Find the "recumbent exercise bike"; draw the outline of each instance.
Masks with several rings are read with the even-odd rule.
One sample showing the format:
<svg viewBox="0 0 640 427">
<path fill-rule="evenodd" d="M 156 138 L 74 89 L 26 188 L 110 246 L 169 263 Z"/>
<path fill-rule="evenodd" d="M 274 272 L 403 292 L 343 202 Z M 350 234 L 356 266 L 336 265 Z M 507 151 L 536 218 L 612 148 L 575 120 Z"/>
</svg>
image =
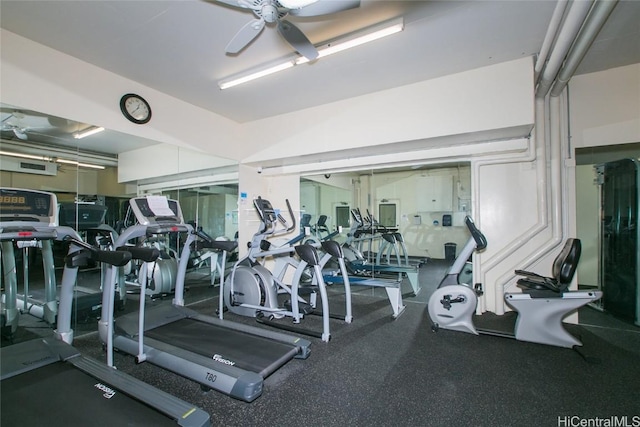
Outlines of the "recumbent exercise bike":
<svg viewBox="0 0 640 427">
<path fill-rule="evenodd" d="M 565 329 L 562 321 L 570 312 L 602 297 L 602 291 L 568 291 L 569 286 L 573 278 L 581 253 L 581 243 L 579 239 L 569 238 L 554 261 L 552 269 L 552 277 L 545 277 L 535 273 L 522 270 L 515 270 L 515 275 L 522 276 L 516 284 L 522 289 L 522 293 L 506 293 L 504 297 L 506 302 L 518 312 L 514 334 L 476 328 L 473 321 L 477 303 L 477 297 L 482 294 L 479 285 L 473 286 L 458 283 L 459 274 L 474 251 L 486 248 L 487 242 L 485 237 L 475 225 L 471 217 L 467 216 L 464 222 L 472 235 L 450 269 L 430 298 L 428 304 L 428 310 L 434 332 L 441 328 L 476 334 L 486 334 L 514 338 L 518 340 L 574 349 L 583 344 Z"/>
</svg>

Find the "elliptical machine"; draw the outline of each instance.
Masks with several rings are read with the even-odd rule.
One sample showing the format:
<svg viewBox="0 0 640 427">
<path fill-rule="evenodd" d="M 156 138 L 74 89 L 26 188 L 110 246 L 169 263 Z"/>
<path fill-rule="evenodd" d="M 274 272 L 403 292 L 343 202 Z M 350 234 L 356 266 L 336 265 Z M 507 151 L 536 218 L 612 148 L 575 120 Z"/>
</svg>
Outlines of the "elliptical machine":
<svg viewBox="0 0 640 427">
<path fill-rule="evenodd" d="M 287 245 L 273 248 L 267 238 L 285 234 L 294 230 L 296 226 L 295 216 L 288 200 L 286 200 L 289 215 L 292 220 L 291 225 L 276 211 L 268 200 L 257 198 L 254 202 L 254 206 L 260 218 L 261 226 L 250 242 L 247 255 L 237 261 L 220 291 L 223 296 L 226 308 L 231 312 L 242 316 L 253 317 L 262 324 L 321 338 L 325 342 L 330 340 L 328 297 L 320 269 L 320 261 L 316 248 L 308 244 L 296 246 Z M 318 292 L 320 295 L 323 320 L 323 331 L 319 332 L 302 328 L 288 326 L 272 321 L 289 315 L 297 325 L 306 314 L 310 314 L 316 307 Z M 269 257 L 288 257 L 287 262 L 296 267 L 291 284 L 285 284 L 281 277 L 276 277 L 257 260 Z M 308 267 L 314 270 L 312 286 L 305 286 L 303 290 L 300 285 L 301 279 Z M 290 299 L 284 307 L 279 304 L 278 294 L 288 294 Z M 298 255 L 300 261 L 293 258 L 294 253 Z M 307 294 L 307 299 L 302 298 L 300 294 Z M 224 316 L 220 310 L 219 317 Z"/>
<path fill-rule="evenodd" d="M 545 277 L 532 272 L 516 270 L 516 274 L 524 277 L 518 280 L 518 286 L 523 289 L 523 293 L 506 293 L 504 297 L 506 302 L 518 312 L 514 333 L 475 328 L 473 320 L 477 304 L 477 297 L 483 293 L 477 284 L 473 289 L 470 285 L 459 283 L 458 276 L 463 270 L 467 260 L 475 250 L 483 250 L 487 244 L 486 238 L 475 225 L 471 217 L 467 216 L 464 221 L 472 235 L 458 257 L 429 300 L 428 309 L 434 333 L 440 328 L 475 334 L 485 334 L 560 347 L 576 349 L 583 344 L 564 328 L 562 320 L 573 310 L 601 298 L 602 291 L 569 291 L 568 289 L 578 264 L 581 248 L 579 239 L 568 239 L 553 263 L 552 277 Z"/>
</svg>

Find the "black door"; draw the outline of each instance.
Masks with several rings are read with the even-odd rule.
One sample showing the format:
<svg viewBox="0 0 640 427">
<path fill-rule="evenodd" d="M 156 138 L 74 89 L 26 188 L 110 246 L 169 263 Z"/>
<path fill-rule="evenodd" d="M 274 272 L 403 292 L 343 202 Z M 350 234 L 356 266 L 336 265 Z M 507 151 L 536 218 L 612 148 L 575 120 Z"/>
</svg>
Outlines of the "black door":
<svg viewBox="0 0 640 427">
<path fill-rule="evenodd" d="M 602 237 L 602 272 L 603 304 L 605 310 L 619 317 L 638 323 L 638 313 L 640 305 L 638 290 L 638 260 L 640 256 L 638 250 L 638 161 L 634 159 L 624 159 L 603 164 L 600 169 L 603 174 L 601 223 Z"/>
</svg>

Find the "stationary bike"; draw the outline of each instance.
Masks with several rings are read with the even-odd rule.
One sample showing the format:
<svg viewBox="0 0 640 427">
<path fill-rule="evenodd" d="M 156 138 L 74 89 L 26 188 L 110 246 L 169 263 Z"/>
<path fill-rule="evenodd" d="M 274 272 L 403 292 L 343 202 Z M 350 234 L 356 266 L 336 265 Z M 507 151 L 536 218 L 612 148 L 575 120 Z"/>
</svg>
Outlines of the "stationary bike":
<svg viewBox="0 0 640 427">
<path fill-rule="evenodd" d="M 458 283 L 458 275 L 462 271 L 467 260 L 475 250 L 483 250 L 487 244 L 486 238 L 477 228 L 471 218 L 467 215 L 465 222 L 472 235 L 460 254 L 429 300 L 428 309 L 434 332 L 441 328 L 476 334 L 486 334 L 514 338 L 518 340 L 568 348 L 575 348 L 581 346 L 581 342 L 564 328 L 562 320 L 572 311 L 603 296 L 601 291 L 569 291 L 568 288 L 574 275 L 581 254 L 581 244 L 579 239 L 571 238 L 567 240 L 563 248 L 554 261 L 552 271 L 552 277 L 545 277 L 535 273 L 522 270 L 515 270 L 516 275 L 523 276 L 516 284 L 522 289 L 522 293 L 506 293 L 504 297 L 506 302 L 518 312 L 514 334 L 476 328 L 472 320 L 477 304 L 477 298 L 482 292 L 478 287 L 472 288 L 468 285 Z"/>
</svg>

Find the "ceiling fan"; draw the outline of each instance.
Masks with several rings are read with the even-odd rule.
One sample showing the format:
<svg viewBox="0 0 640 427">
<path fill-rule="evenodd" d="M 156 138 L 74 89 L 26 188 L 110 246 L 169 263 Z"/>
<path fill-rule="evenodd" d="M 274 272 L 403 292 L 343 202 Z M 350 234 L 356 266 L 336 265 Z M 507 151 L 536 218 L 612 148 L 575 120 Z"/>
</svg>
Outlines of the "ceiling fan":
<svg viewBox="0 0 640 427">
<path fill-rule="evenodd" d="M 276 24 L 279 34 L 298 52 L 309 60 L 315 60 L 318 56 L 318 51 L 301 30 L 292 23 L 283 19 L 288 15 L 307 17 L 331 14 L 359 7 L 361 0 L 214 0 L 220 3 L 251 11 L 256 17 L 241 28 L 226 47 L 226 53 L 235 54 L 241 51 L 259 35 L 267 24 Z"/>
<path fill-rule="evenodd" d="M 12 131 L 16 137 L 22 140 L 28 140 L 27 130 L 30 128 L 24 126 L 20 126 L 20 121 L 24 118 L 24 114 L 18 111 L 14 111 L 2 120 L 2 131 Z"/>
<path fill-rule="evenodd" d="M 17 138 L 24 141 L 30 141 L 34 142 L 33 138 L 37 139 L 44 136 L 50 138 L 54 138 L 58 139 L 65 134 L 77 131 L 82 124 L 68 120 L 31 111 L 25 110 L 19 110 L 12 107 L 1 106 L 0 111 L 2 117 L 0 131 L 2 131 L 4 136 L 7 137 L 4 133 L 13 133 L 13 137 Z"/>
</svg>

